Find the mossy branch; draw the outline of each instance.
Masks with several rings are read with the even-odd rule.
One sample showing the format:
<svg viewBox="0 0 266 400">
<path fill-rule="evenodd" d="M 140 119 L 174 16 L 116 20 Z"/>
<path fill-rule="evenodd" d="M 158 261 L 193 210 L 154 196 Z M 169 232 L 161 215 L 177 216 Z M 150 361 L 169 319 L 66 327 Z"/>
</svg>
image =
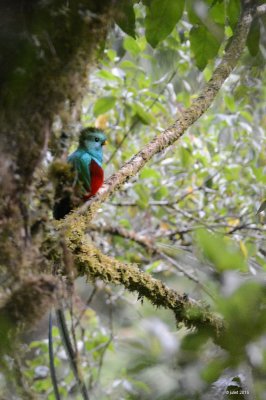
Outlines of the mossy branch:
<svg viewBox="0 0 266 400">
<path fill-rule="evenodd" d="M 115 227 L 111 226 L 100 226 L 90 225 L 90 230 L 95 230 L 101 232 L 119 236 L 125 239 L 133 241 L 147 250 L 151 254 L 157 255 L 161 259 L 162 259 L 172 266 L 181 273 L 187 278 L 195 283 L 209 296 L 214 299 L 213 295 L 205 285 L 195 276 L 184 268 L 177 262 L 157 247 L 155 237 L 147 237 L 145 236 L 118 226 Z"/>
<path fill-rule="evenodd" d="M 185 294 L 179 294 L 174 290 L 169 288 L 161 281 L 153 278 L 150 274 L 140 271 L 137 265 L 127 264 L 105 255 L 98 249 L 93 244 L 88 236 L 82 235 L 80 230 L 72 226 L 71 233 L 67 233 L 67 243 L 75 255 L 75 261 L 80 275 L 86 276 L 91 280 L 99 278 L 105 282 L 114 284 L 123 285 L 128 291 L 137 293 L 140 299 L 146 298 L 155 306 L 173 310 L 177 323 L 184 323 L 186 327 L 190 328 L 195 327 L 200 331 L 204 330 L 217 341 L 218 341 L 224 329 L 224 323 L 222 319 L 209 310 L 209 308 L 203 304 L 190 298 Z"/>
</svg>

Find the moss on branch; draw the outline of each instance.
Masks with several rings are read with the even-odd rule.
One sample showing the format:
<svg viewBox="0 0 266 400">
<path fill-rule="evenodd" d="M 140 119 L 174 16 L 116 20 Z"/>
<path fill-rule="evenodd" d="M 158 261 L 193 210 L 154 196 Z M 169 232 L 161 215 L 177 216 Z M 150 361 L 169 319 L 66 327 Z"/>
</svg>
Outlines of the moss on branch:
<svg viewBox="0 0 266 400">
<path fill-rule="evenodd" d="M 209 310 L 207 306 L 190 298 L 184 294 L 180 294 L 168 287 L 161 281 L 153 278 L 150 274 L 140 271 L 136 265 L 128 264 L 123 263 L 111 257 L 105 255 L 93 245 L 88 235 L 82 235 L 82 229 L 78 229 L 72 226 L 72 230 L 67 233 L 66 243 L 75 255 L 75 260 L 78 271 L 81 276 L 86 276 L 91 280 L 99 278 L 105 282 L 124 286 L 128 291 L 137 293 L 140 299 L 147 298 L 155 307 L 161 307 L 172 310 L 174 313 L 177 323 L 184 323 L 189 329 L 194 327 L 200 330 L 207 331 L 209 335 L 218 340 L 224 329 L 224 324 L 222 319 Z"/>
</svg>

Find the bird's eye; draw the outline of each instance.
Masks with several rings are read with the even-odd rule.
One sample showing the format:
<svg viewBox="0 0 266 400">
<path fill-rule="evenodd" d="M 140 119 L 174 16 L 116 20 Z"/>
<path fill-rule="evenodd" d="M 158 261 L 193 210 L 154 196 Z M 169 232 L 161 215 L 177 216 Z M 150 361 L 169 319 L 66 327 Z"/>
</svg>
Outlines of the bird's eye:
<svg viewBox="0 0 266 400">
<path fill-rule="evenodd" d="M 98 142 L 99 140 L 99 138 L 97 137 L 95 137 L 95 142 Z"/>
</svg>

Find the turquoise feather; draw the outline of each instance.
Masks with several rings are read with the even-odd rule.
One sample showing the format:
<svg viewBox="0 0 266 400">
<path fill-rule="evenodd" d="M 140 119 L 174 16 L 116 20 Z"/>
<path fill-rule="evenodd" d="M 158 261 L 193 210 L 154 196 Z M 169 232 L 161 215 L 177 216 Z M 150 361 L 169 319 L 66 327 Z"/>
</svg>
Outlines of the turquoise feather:
<svg viewBox="0 0 266 400">
<path fill-rule="evenodd" d="M 102 146 L 106 141 L 106 137 L 104 133 L 99 131 L 95 131 L 93 132 L 89 131 L 86 136 L 81 137 L 80 143 L 76 151 L 73 152 L 68 158 L 68 162 L 72 164 L 74 168 L 77 173 L 77 179 L 82 182 L 86 191 L 90 191 L 91 183 L 90 169 L 88 167 L 93 159 L 100 167 L 102 167 L 103 155 L 103 151 Z"/>
<path fill-rule="evenodd" d="M 104 176 L 102 167 L 103 157 L 103 146 L 106 141 L 106 136 L 101 130 L 91 127 L 81 130 L 78 147 L 72 154 L 71 153 L 66 161 L 73 166 L 74 176 L 74 182 L 68 183 L 61 180 L 56 190 L 56 198 L 53 210 L 54 219 L 61 219 L 82 201 L 86 200 L 96 193 L 103 183 Z"/>
</svg>

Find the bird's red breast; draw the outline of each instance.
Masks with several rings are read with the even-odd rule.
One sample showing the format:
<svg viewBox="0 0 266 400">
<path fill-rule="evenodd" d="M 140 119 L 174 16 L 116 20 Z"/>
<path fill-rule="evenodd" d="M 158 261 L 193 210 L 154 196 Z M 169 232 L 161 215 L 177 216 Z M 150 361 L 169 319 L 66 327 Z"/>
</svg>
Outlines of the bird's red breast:
<svg viewBox="0 0 266 400">
<path fill-rule="evenodd" d="M 102 168 L 93 160 L 92 160 L 89 166 L 90 172 L 91 181 L 91 185 L 90 192 L 85 195 L 84 198 L 86 200 L 90 198 L 92 196 L 96 194 L 102 185 L 104 181 L 104 172 Z"/>
</svg>

